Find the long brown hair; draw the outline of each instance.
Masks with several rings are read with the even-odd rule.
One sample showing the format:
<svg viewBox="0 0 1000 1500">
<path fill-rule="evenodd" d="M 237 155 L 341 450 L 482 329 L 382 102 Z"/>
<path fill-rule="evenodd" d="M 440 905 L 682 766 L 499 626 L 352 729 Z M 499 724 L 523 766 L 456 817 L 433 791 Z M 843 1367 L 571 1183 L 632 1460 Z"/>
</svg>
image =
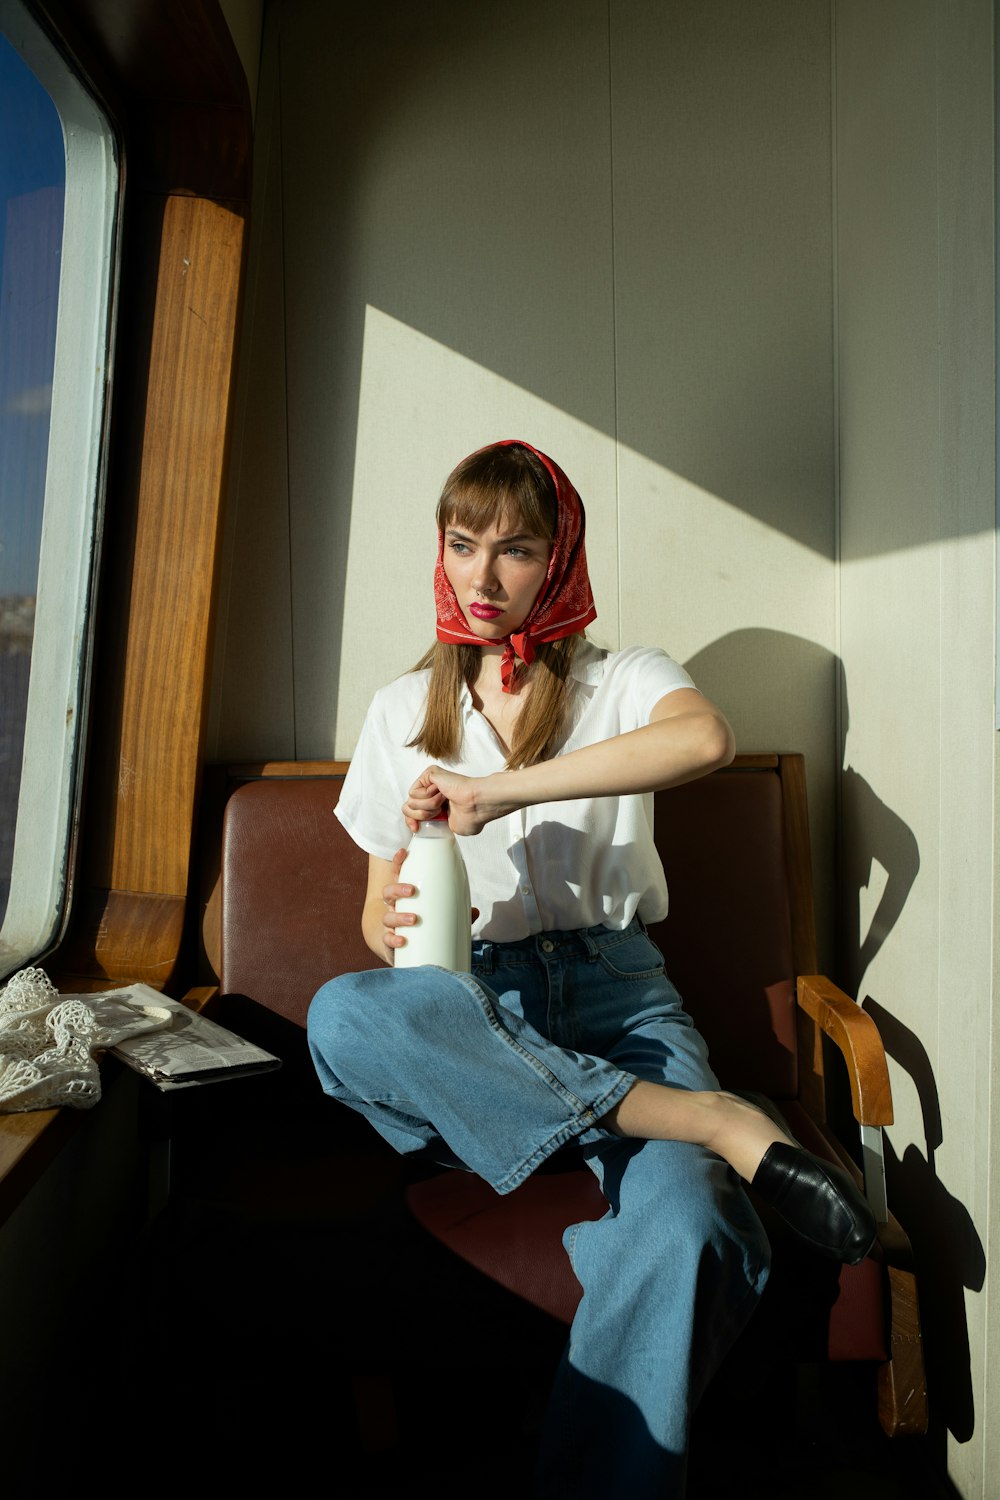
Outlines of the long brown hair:
<svg viewBox="0 0 1000 1500">
<path fill-rule="evenodd" d="M 552 478 L 533 451 L 516 443 L 482 449 L 461 462 L 446 480 L 435 514 L 440 532 L 454 525 L 475 534 L 501 522 L 551 542 L 556 533 L 557 501 Z M 515 769 L 543 760 L 561 741 L 568 707 L 567 677 L 582 632 L 537 646 L 534 661 L 518 669 L 518 691 L 528 690 L 525 705 L 515 725 L 506 768 Z M 480 670 L 481 656 L 479 646 L 438 641 L 430 648 L 412 670 L 430 669 L 427 704 L 422 725 L 410 744 L 436 760 L 455 760 L 460 752 L 463 729 L 458 709 L 463 682 L 472 690 Z"/>
</svg>

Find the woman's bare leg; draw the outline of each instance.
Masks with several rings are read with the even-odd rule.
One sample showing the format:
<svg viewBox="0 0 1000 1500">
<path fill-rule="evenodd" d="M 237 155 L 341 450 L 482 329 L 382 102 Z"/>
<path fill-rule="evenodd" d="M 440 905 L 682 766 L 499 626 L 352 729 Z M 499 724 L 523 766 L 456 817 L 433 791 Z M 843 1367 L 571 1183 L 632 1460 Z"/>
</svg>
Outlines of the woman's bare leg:
<svg viewBox="0 0 1000 1500">
<path fill-rule="evenodd" d="M 723 1092 L 686 1091 L 640 1079 L 603 1120 L 618 1135 L 690 1142 L 717 1153 L 801 1235 L 815 1247 L 853 1265 L 870 1252 L 876 1237 L 876 1223 L 864 1195 L 843 1167 L 820 1159 L 798 1145 L 765 1113 L 743 1098 Z"/>
<path fill-rule="evenodd" d="M 746 1181 L 751 1182 L 769 1146 L 777 1142 L 794 1144 L 772 1119 L 750 1103 L 726 1092 L 681 1090 L 639 1079 L 626 1096 L 604 1118 L 604 1123 L 618 1135 L 646 1139 L 670 1139 L 691 1142 L 716 1152 Z"/>
</svg>

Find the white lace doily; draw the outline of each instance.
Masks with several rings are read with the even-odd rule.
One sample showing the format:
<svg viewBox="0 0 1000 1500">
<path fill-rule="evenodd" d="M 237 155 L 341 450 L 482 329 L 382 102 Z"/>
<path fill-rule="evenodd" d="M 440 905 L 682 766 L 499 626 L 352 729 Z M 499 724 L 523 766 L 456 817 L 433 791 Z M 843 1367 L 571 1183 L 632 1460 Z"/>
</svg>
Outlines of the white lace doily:
<svg viewBox="0 0 1000 1500">
<path fill-rule="evenodd" d="M 143 1005 L 107 994 L 61 998 L 42 969 L 34 967 L 15 973 L 0 992 L 0 1113 L 68 1106 L 87 1109 L 97 1103 L 101 1094 L 100 1074 L 94 1054 L 131 1036 L 169 1026 L 172 1012 L 165 1006 Z"/>
</svg>

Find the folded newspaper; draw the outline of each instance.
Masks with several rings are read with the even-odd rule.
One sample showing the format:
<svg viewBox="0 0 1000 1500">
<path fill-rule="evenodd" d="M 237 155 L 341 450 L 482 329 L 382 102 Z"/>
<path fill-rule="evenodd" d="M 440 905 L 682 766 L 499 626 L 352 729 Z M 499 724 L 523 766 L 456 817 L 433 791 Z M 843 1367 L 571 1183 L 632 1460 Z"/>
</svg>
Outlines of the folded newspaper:
<svg viewBox="0 0 1000 1500">
<path fill-rule="evenodd" d="M 140 983 L 112 991 L 116 999 L 141 1005 L 155 1004 L 172 1012 L 170 1025 L 164 1029 L 128 1038 L 108 1050 L 163 1091 L 194 1087 L 206 1083 L 273 1070 L 281 1066 L 281 1059 L 183 1005 Z"/>
</svg>

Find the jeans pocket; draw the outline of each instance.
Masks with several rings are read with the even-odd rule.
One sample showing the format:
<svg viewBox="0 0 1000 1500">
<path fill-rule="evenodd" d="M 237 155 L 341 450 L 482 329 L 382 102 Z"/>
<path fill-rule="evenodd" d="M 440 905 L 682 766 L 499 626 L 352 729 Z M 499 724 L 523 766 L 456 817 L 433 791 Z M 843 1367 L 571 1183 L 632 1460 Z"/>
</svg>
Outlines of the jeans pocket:
<svg viewBox="0 0 1000 1500">
<path fill-rule="evenodd" d="M 643 980 L 663 975 L 665 970 L 664 958 L 657 946 L 645 933 L 634 933 L 614 943 L 602 945 L 598 953 L 599 961 L 604 969 L 615 978 L 624 979 Z"/>
</svg>

